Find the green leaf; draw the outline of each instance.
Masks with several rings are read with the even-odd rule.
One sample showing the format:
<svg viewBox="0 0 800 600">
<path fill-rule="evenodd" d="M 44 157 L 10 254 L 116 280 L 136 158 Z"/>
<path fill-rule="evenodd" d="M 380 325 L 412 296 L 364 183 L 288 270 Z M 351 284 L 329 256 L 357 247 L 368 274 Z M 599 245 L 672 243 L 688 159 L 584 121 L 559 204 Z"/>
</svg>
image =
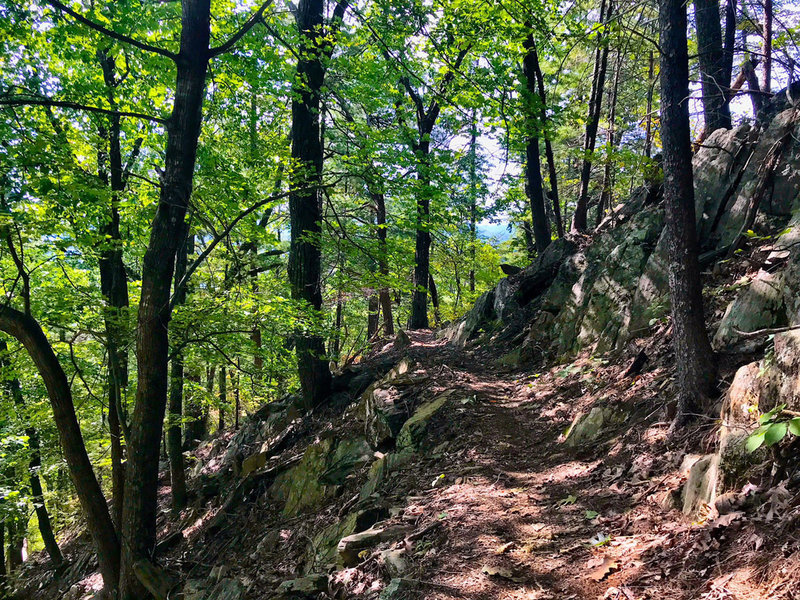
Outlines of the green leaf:
<svg viewBox="0 0 800 600">
<path fill-rule="evenodd" d="M 759 424 L 764 425 L 773 420 L 775 416 L 783 410 L 786 406 L 786 404 L 782 404 L 775 407 L 771 410 L 763 414 L 759 419 Z"/>
<path fill-rule="evenodd" d="M 764 442 L 766 432 L 767 428 L 762 426 L 749 436 L 748 437 L 746 443 L 746 447 L 747 451 L 752 453 L 761 446 Z"/>
<path fill-rule="evenodd" d="M 772 423 L 767 429 L 764 437 L 766 445 L 769 446 L 773 445 L 781 441 L 785 436 L 788 430 L 788 422 Z"/>
<path fill-rule="evenodd" d="M 590 510 L 586 510 L 585 513 L 585 517 L 587 520 L 591 520 L 597 517 L 600 514 L 596 511 Z"/>
<path fill-rule="evenodd" d="M 796 417 L 789 421 L 789 425 L 788 429 L 791 434 L 796 436 L 800 436 L 800 417 Z"/>
</svg>

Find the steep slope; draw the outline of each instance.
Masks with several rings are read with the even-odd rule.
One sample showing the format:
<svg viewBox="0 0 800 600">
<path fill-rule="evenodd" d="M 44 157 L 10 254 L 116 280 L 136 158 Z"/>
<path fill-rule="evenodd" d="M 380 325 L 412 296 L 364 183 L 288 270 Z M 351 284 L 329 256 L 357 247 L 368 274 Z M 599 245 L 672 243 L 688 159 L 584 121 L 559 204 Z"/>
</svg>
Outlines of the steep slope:
<svg viewBox="0 0 800 600">
<path fill-rule="evenodd" d="M 428 332 L 404 333 L 337 378 L 338 391 L 317 413 L 301 416 L 290 401 L 263 407 L 235 436 L 210 441 L 193 456 L 191 507 L 174 520 L 169 517 L 166 473 L 156 578 L 167 597 L 190 600 L 298 598 L 647 599 L 790 599 L 800 594 L 794 571 L 800 560 L 798 470 L 793 436 L 767 450 L 750 453 L 744 447 L 761 414 L 778 405 L 800 415 L 798 387 L 800 297 L 800 147 L 795 109 L 780 113 L 763 133 L 744 127 L 712 134 L 695 158 L 699 228 L 702 232 L 708 317 L 721 367 L 720 418 L 701 419 L 676 440 L 667 441 L 673 372 L 658 182 L 638 192 L 603 223 L 595 237 L 558 240 L 531 266 L 484 295 L 466 317 L 437 336 Z M 56 577 L 31 563 L 20 598 L 84 598 L 98 582 L 85 545 L 78 540 L 66 549 L 73 567 Z"/>
</svg>

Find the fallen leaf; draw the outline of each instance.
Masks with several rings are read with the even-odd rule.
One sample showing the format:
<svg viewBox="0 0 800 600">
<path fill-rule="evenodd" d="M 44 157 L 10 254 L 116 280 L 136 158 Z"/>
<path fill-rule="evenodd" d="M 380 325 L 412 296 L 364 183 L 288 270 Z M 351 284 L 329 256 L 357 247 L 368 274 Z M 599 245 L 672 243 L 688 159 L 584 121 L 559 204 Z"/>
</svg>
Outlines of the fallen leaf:
<svg viewBox="0 0 800 600">
<path fill-rule="evenodd" d="M 495 554 L 496 554 L 500 555 L 505 553 L 509 550 L 515 546 L 515 542 L 511 541 L 513 542 L 508 542 L 500 546 L 495 550 Z"/>
<path fill-rule="evenodd" d="M 737 520 L 742 517 L 745 513 L 740 511 L 736 511 L 721 516 L 713 520 L 708 522 L 709 529 L 713 529 L 722 528 L 730 526 L 733 521 Z"/>
<path fill-rule="evenodd" d="M 599 582 L 612 572 L 619 568 L 619 563 L 615 560 L 608 557 L 598 557 L 589 560 L 586 566 L 589 571 L 587 574 L 589 578 Z"/>
<path fill-rule="evenodd" d="M 523 578 L 515 577 L 510 569 L 508 569 L 501 567 L 494 567 L 490 565 L 483 565 L 481 572 L 489 577 L 495 577 L 515 582 L 521 582 Z"/>
</svg>

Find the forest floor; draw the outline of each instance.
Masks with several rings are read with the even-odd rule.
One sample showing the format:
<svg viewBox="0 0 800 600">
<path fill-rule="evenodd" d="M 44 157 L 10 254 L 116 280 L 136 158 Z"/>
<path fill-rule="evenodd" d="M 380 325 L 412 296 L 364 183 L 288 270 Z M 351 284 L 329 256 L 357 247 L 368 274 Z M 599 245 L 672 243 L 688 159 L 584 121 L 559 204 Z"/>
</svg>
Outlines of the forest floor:
<svg viewBox="0 0 800 600">
<path fill-rule="evenodd" d="M 623 357 L 615 364 L 585 356 L 543 372 L 498 372 L 496 352 L 455 350 L 428 335 L 416 334 L 410 354 L 435 375 L 438 387 L 455 390 L 456 408 L 433 435 L 439 445 L 433 454 L 399 476 L 393 486 L 406 501 L 402 516 L 423 529 L 438 521 L 442 524 L 412 549 L 412 574 L 420 587 L 407 598 L 498 600 L 658 599 L 749 600 L 800 597 L 800 584 L 795 570 L 800 564 L 795 505 L 797 498 L 783 498 L 781 513 L 719 516 L 710 511 L 705 518 L 693 522 L 678 510 L 681 485 L 687 476 L 680 468 L 688 454 L 705 452 L 713 443 L 715 423 L 696 425 L 668 444 L 664 404 L 674 372 L 666 335 L 661 332 L 643 343 L 650 359 L 642 375 L 624 377 L 631 358 Z M 568 448 L 563 435 L 577 413 L 588 411 L 596 403 L 619 406 L 627 417 L 593 443 Z M 349 597 L 363 594 L 370 587 L 363 566 L 340 575 L 351 582 Z M 363 577 L 362 589 L 351 584 Z M 377 563 L 372 572 L 380 577 Z"/>
<path fill-rule="evenodd" d="M 431 449 L 388 479 L 379 492 L 394 516 L 381 525 L 403 524 L 417 533 L 381 547 L 403 549 L 409 567 L 402 576 L 411 587 L 400 598 L 495 600 L 755 600 L 800 598 L 799 494 L 781 488 L 761 508 L 719 516 L 713 509 L 694 521 L 680 511 L 680 489 L 685 480 L 687 459 L 713 448 L 718 422 L 711 420 L 693 426 L 675 440 L 668 441 L 666 405 L 674 372 L 668 333 L 661 330 L 612 360 L 580 355 L 574 362 L 543 369 L 508 370 L 498 366 L 499 348 L 456 349 L 427 332 L 411 332 L 412 345 L 404 351 L 428 376 L 418 393 L 433 396 L 452 389 L 450 408 L 430 425 L 427 435 Z M 214 508 L 192 509 L 181 520 L 186 540 L 159 559 L 163 565 L 187 578 L 214 573 L 238 579 L 245 586 L 247 599 L 272 599 L 279 582 L 298 576 L 313 532 L 339 518 L 366 475 L 363 469 L 352 484 L 316 512 L 286 520 L 264 493 L 235 509 L 222 529 L 204 533 L 203 525 Z M 376 599 L 391 578 L 378 552 L 369 552 L 358 566 L 337 571 L 330 578 L 330 598 Z M 569 445 L 563 435 L 576 416 L 597 405 L 618 407 L 624 418 L 604 426 L 602 435 L 588 444 Z M 35 593 L 36 599 L 84 597 L 81 592 L 62 579 Z M 321 413 L 318 418 L 337 431 L 356 426 L 346 410 L 337 416 Z M 161 538 L 177 525 L 168 516 L 168 479 L 165 472 Z M 644 349 L 650 359 L 639 375 L 625 375 L 634 356 Z M 98 581 L 87 565 L 82 585 Z M 319 429 L 304 444 L 320 438 Z M 734 364 L 722 376 L 730 379 Z"/>
</svg>

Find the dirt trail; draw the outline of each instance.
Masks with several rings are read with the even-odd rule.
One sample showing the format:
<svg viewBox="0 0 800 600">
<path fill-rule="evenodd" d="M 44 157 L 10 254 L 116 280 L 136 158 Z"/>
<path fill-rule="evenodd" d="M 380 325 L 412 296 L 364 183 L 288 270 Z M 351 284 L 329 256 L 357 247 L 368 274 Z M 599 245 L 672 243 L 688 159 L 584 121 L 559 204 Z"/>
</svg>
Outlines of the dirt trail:
<svg viewBox="0 0 800 600">
<path fill-rule="evenodd" d="M 621 378 L 622 365 L 603 365 L 589 359 L 543 373 L 498 373 L 494 355 L 479 351 L 458 351 L 424 334 L 415 334 L 409 354 L 434 375 L 438 389 L 454 389 L 453 411 L 432 435 L 437 448 L 410 471 L 403 472 L 394 483 L 406 519 L 419 524 L 441 520 L 433 535 L 413 548 L 412 576 L 421 586 L 407 597 L 491 599 L 591 599 L 634 600 L 671 598 L 715 600 L 797 597 L 792 595 L 766 595 L 755 567 L 744 568 L 748 547 L 730 543 L 751 531 L 731 523 L 730 531 L 691 523 L 673 505 L 682 478 L 676 468 L 686 449 L 664 445 L 665 423 L 658 423 L 651 409 L 669 371 L 658 366 L 636 380 Z M 630 419 L 592 444 L 568 450 L 561 437 L 578 408 L 590 406 L 597 398 L 628 404 Z M 706 431 L 692 430 L 693 446 Z"/>
</svg>

